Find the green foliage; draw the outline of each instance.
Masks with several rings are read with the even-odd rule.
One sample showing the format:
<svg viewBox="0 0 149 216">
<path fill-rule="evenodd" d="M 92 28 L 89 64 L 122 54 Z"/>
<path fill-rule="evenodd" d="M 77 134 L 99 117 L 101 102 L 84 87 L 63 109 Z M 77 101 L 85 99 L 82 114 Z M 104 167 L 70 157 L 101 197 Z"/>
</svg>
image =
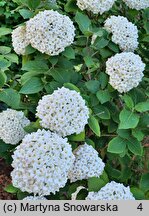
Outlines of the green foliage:
<svg viewBox="0 0 149 216">
<path fill-rule="evenodd" d="M 148 146 L 149 104 L 149 89 L 148 85 L 149 81 L 148 75 L 149 69 L 149 48 L 148 44 L 149 40 L 149 9 L 137 11 L 129 9 L 121 0 L 116 1 L 112 9 L 100 15 L 94 15 L 93 13 L 79 10 L 76 4 L 76 0 L 57 0 L 57 3 L 52 3 L 48 0 L 3 0 L 0 4 L 0 16 L 2 23 L 0 29 L 0 111 L 10 108 L 24 111 L 27 117 L 31 120 L 31 124 L 24 129 L 28 133 L 36 131 L 41 127 L 35 115 L 35 111 L 38 101 L 44 95 L 53 93 L 53 91 L 63 86 L 80 93 L 90 110 L 90 117 L 84 130 L 79 134 L 73 134 L 67 138 L 73 149 L 75 149 L 85 142 L 95 148 L 100 154 L 100 156 L 106 164 L 104 173 L 98 178 L 95 177 L 73 183 L 67 182 L 66 186 L 54 195 L 48 196 L 48 199 L 71 199 L 71 195 L 79 185 L 86 187 L 90 191 L 97 191 L 108 182 L 113 180 L 131 186 L 131 191 L 136 199 L 149 199 L 149 165 L 148 160 L 149 150 Z M 141 59 L 146 65 L 142 82 L 135 88 L 126 93 L 121 94 L 111 87 L 109 83 L 109 76 L 105 73 L 106 69 L 106 62 L 109 57 L 121 52 L 118 46 L 111 41 L 111 35 L 103 29 L 104 22 L 110 15 L 118 15 L 125 16 L 139 28 L 139 46 L 135 53 L 140 55 Z M 76 34 L 74 43 L 68 47 L 58 56 L 50 56 L 41 53 L 29 46 L 26 49 L 25 56 L 20 56 L 15 53 L 12 46 L 11 35 L 12 30 L 25 22 L 39 12 L 45 10 L 53 9 L 70 17 L 76 27 L 75 34 Z M 4 158 L 10 165 L 12 161 L 12 154 L 15 147 L 7 144 L 0 140 L 0 157 Z M 23 199 L 27 194 L 10 185 L 5 190 L 10 193 L 17 194 L 18 199 Z M 86 194 L 86 190 L 81 190 L 77 199 L 84 199 Z M 97 36 L 93 44 L 92 42 L 92 35 Z"/>
</svg>

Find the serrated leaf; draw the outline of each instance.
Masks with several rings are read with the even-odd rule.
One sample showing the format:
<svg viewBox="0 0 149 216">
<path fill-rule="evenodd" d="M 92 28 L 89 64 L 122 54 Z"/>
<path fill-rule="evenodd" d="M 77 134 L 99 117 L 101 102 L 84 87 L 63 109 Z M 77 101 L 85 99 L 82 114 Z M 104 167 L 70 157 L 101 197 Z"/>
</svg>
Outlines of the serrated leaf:
<svg viewBox="0 0 149 216">
<path fill-rule="evenodd" d="M 66 47 L 64 52 L 62 54 L 69 59 L 75 59 L 75 52 L 73 48 L 71 47 Z"/>
<path fill-rule="evenodd" d="M 15 187 L 11 184 L 10 183 L 7 187 L 6 186 L 4 190 L 6 191 L 6 192 L 14 194 L 18 192 L 19 189 Z"/>
<path fill-rule="evenodd" d="M 80 141 L 80 142 L 85 140 L 85 131 L 84 131 L 79 134 L 72 135 L 67 138 L 71 141 Z"/>
<path fill-rule="evenodd" d="M 120 114 L 119 116 L 120 120 L 119 129 L 124 129 L 135 128 L 137 125 L 139 121 L 139 116 L 131 111 L 124 109 L 123 109 Z"/>
<path fill-rule="evenodd" d="M 25 64 L 23 66 L 21 70 L 29 71 L 30 73 L 30 71 L 41 72 L 45 72 L 49 70 L 49 69 L 46 63 L 42 61 L 39 61 L 35 60 L 33 61 L 29 61 Z"/>
<path fill-rule="evenodd" d="M 56 68 L 58 69 L 54 69 L 50 70 L 50 74 L 54 79 L 56 81 L 62 84 L 67 83 L 65 82 L 70 82 L 71 77 L 72 73 L 72 71 L 64 69 Z"/>
<path fill-rule="evenodd" d="M 2 71 L 0 73 L 0 87 L 1 89 L 4 85 L 7 79 L 7 78 L 6 74 Z"/>
<path fill-rule="evenodd" d="M 7 54 L 11 52 L 11 48 L 6 46 L 0 46 L 0 53 L 3 55 Z"/>
<path fill-rule="evenodd" d="M 88 17 L 88 16 L 82 13 L 77 11 L 75 16 L 75 20 L 79 26 L 79 27 L 83 34 L 87 34 L 89 32 L 89 28 L 91 24 L 91 21 Z"/>
<path fill-rule="evenodd" d="M 64 83 L 63 86 L 71 90 L 75 90 L 76 92 L 80 92 L 79 88 L 73 84 L 71 83 Z"/>
<path fill-rule="evenodd" d="M 44 86 L 40 78 L 36 77 L 32 77 L 32 79 L 31 79 L 26 82 L 25 83 L 21 89 L 20 88 L 20 93 L 23 94 L 32 94 L 37 93 L 42 90 Z"/>
<path fill-rule="evenodd" d="M 20 94 L 16 91 L 10 88 L 8 89 L 6 89 L 0 92 L 0 101 L 2 101 L 12 108 L 17 109 L 19 108 L 20 100 Z"/>
<path fill-rule="evenodd" d="M 126 140 L 118 136 L 118 137 L 113 138 L 109 143 L 108 146 L 108 150 L 107 148 L 108 152 L 118 154 L 120 154 L 124 152 L 126 148 Z"/>
<path fill-rule="evenodd" d="M 148 101 L 138 103 L 135 107 L 135 111 L 136 110 L 139 112 L 144 112 L 149 111 L 149 100 L 146 100 Z"/>
<path fill-rule="evenodd" d="M 108 100 L 109 102 L 111 97 L 109 91 L 107 90 L 99 90 L 96 94 L 97 97 L 101 104 L 106 103 Z"/>
<path fill-rule="evenodd" d="M 99 177 L 100 178 L 96 177 L 92 177 L 88 179 L 88 190 L 89 192 L 93 191 L 94 192 L 98 192 L 102 187 L 106 185 L 106 182 L 102 179 Z"/>
<path fill-rule="evenodd" d="M 138 155 L 142 156 L 143 150 L 143 148 L 141 144 L 136 138 L 131 137 L 127 139 L 127 144 L 128 148 L 134 155 Z"/>
<path fill-rule="evenodd" d="M 100 136 L 100 127 L 98 121 L 94 116 L 90 116 L 89 121 L 88 119 L 88 124 L 91 130 L 98 136 Z"/>
<path fill-rule="evenodd" d="M 124 101 L 127 107 L 131 109 L 134 107 L 134 103 L 131 97 L 130 96 L 125 94 L 122 98 Z"/>
<path fill-rule="evenodd" d="M 6 35 L 10 34 L 12 31 L 10 28 L 2 27 L 0 29 L 0 37 Z"/>
<path fill-rule="evenodd" d="M 6 59 L 14 63 L 18 64 L 19 60 L 18 56 L 17 55 L 13 53 L 8 53 L 10 54 L 6 54 L 5 57 Z"/>
<path fill-rule="evenodd" d="M 149 173 L 144 173 L 146 174 L 142 174 L 140 184 L 140 188 L 145 192 L 149 191 Z"/>
<path fill-rule="evenodd" d="M 85 85 L 90 92 L 94 94 L 95 93 L 99 90 L 99 88 L 100 84 L 98 80 L 91 80 L 87 82 L 86 81 Z"/>
</svg>

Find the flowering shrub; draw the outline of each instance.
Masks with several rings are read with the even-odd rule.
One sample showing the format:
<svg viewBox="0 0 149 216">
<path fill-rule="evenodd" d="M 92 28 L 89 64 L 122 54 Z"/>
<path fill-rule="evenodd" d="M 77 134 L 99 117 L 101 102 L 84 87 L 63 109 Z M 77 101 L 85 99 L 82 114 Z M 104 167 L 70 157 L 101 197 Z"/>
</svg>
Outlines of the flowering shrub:
<svg viewBox="0 0 149 216">
<path fill-rule="evenodd" d="M 149 146 L 148 142 L 149 110 L 149 80 L 148 76 L 149 68 L 148 50 L 149 34 L 149 5 L 148 0 L 98 0 L 94 1 L 78 0 L 0 0 L 0 15 L 2 22 L 0 30 L 0 155 L 12 168 L 11 176 L 12 184 L 7 186 L 5 190 L 16 195 L 18 199 L 32 200 L 53 199 L 97 199 L 109 200 L 118 199 L 149 199 Z"/>
</svg>

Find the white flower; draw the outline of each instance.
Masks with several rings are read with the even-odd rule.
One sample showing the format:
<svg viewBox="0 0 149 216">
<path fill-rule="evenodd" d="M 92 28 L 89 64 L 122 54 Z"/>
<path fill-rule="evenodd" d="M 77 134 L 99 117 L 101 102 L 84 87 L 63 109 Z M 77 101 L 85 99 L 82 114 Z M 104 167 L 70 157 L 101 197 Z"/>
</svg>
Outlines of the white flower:
<svg viewBox="0 0 149 216">
<path fill-rule="evenodd" d="M 30 121 L 27 119 L 22 111 L 18 111 L 10 109 L 8 109 L 0 113 L 0 137 L 5 143 L 10 144 L 16 144 L 23 139 L 23 138 L 26 134 L 24 127 L 30 124 Z"/>
<path fill-rule="evenodd" d="M 52 132 L 44 130 L 39 130 L 36 132 L 34 132 L 25 136 L 21 143 L 14 152 L 12 166 L 14 169 L 11 174 L 12 178 L 12 182 L 14 186 L 22 190 L 23 192 L 26 191 L 30 193 L 38 194 L 40 196 L 49 195 L 50 193 L 54 193 L 60 189 L 60 188 L 64 187 L 67 181 L 68 175 L 69 170 L 71 169 L 73 164 L 74 158 L 71 147 L 67 141 L 67 138 L 63 138 Z"/>
<path fill-rule="evenodd" d="M 40 196 L 28 196 L 23 199 L 24 200 L 28 201 L 37 200 L 48 200 L 44 197 Z"/>
<path fill-rule="evenodd" d="M 14 48 L 14 51 L 18 54 L 25 55 L 25 48 L 29 45 L 29 41 L 26 36 L 26 27 L 24 26 L 20 26 L 18 27 L 14 30 L 12 32 L 12 44 Z"/>
<path fill-rule="evenodd" d="M 75 159 L 73 166 L 69 173 L 69 178 L 71 182 L 74 182 L 78 180 L 87 179 L 90 177 L 99 177 L 102 173 L 104 169 L 105 165 L 102 161 L 100 157 L 98 157 L 98 153 L 92 146 L 85 144 L 80 146 L 74 151 Z"/>
<path fill-rule="evenodd" d="M 135 200 L 135 197 L 134 199 L 132 192 L 131 194 L 129 186 L 127 187 L 126 188 L 123 184 L 114 182 L 113 180 L 112 182 L 108 183 L 97 192 L 89 192 L 88 197 L 87 195 L 86 200 L 106 200 L 104 201 L 111 200 Z"/>
<path fill-rule="evenodd" d="M 77 0 L 77 6 L 82 10 L 92 11 L 94 14 L 98 14 L 98 13 L 102 14 L 107 11 L 111 9 L 115 1 L 116 0 Z"/>
<path fill-rule="evenodd" d="M 106 63 L 106 72 L 110 77 L 109 83 L 110 83 L 113 88 L 118 90 L 120 93 L 127 92 L 133 88 L 138 86 L 140 81 L 141 81 L 143 76 L 143 72 L 145 68 L 145 64 L 142 61 L 140 57 L 140 56 L 130 52 L 126 52 L 118 54 L 117 54 L 114 56 L 108 59 L 108 60 Z"/>
<path fill-rule="evenodd" d="M 121 50 L 124 51 L 131 51 L 133 52 L 138 46 L 138 30 L 136 26 L 132 23 L 127 20 L 128 19 L 122 16 L 112 16 L 106 20 L 105 23 L 105 28 L 108 32 L 112 33 L 112 41 L 116 44 L 118 44 Z"/>
<path fill-rule="evenodd" d="M 65 47 L 66 47 L 72 44 L 74 39 L 75 33 L 75 29 L 73 23 L 68 16 L 59 14 L 57 11 L 50 10 L 47 10 L 40 12 L 35 16 L 28 21 L 26 23 L 26 36 L 30 42 L 31 46 L 38 50 L 42 53 L 45 53 L 52 56 L 57 55 L 63 51 L 64 51 Z"/>
<path fill-rule="evenodd" d="M 36 115 L 41 119 L 40 123 L 42 127 L 49 129 L 52 131 L 56 132 L 62 136 L 65 136 L 70 135 L 74 133 L 78 134 L 83 131 L 89 117 L 89 110 L 85 104 L 85 100 L 81 97 L 79 93 L 73 90 L 70 90 L 64 87 L 63 87 L 56 90 L 52 93 L 54 94 L 43 96 L 42 98 L 39 102 L 37 108 L 37 113 Z"/>
<path fill-rule="evenodd" d="M 149 0 L 123 0 L 123 3 L 124 1 L 129 8 L 138 10 L 145 9 L 149 7 Z"/>
</svg>

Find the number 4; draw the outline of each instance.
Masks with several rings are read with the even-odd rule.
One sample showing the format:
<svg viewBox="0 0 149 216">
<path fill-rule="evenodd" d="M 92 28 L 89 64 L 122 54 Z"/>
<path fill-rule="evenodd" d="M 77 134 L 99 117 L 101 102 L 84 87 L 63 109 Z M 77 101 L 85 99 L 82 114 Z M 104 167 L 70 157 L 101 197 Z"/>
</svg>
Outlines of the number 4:
<svg viewBox="0 0 149 216">
<path fill-rule="evenodd" d="M 143 210 L 142 203 L 140 203 L 137 208 L 138 210 L 142 211 Z"/>
</svg>

